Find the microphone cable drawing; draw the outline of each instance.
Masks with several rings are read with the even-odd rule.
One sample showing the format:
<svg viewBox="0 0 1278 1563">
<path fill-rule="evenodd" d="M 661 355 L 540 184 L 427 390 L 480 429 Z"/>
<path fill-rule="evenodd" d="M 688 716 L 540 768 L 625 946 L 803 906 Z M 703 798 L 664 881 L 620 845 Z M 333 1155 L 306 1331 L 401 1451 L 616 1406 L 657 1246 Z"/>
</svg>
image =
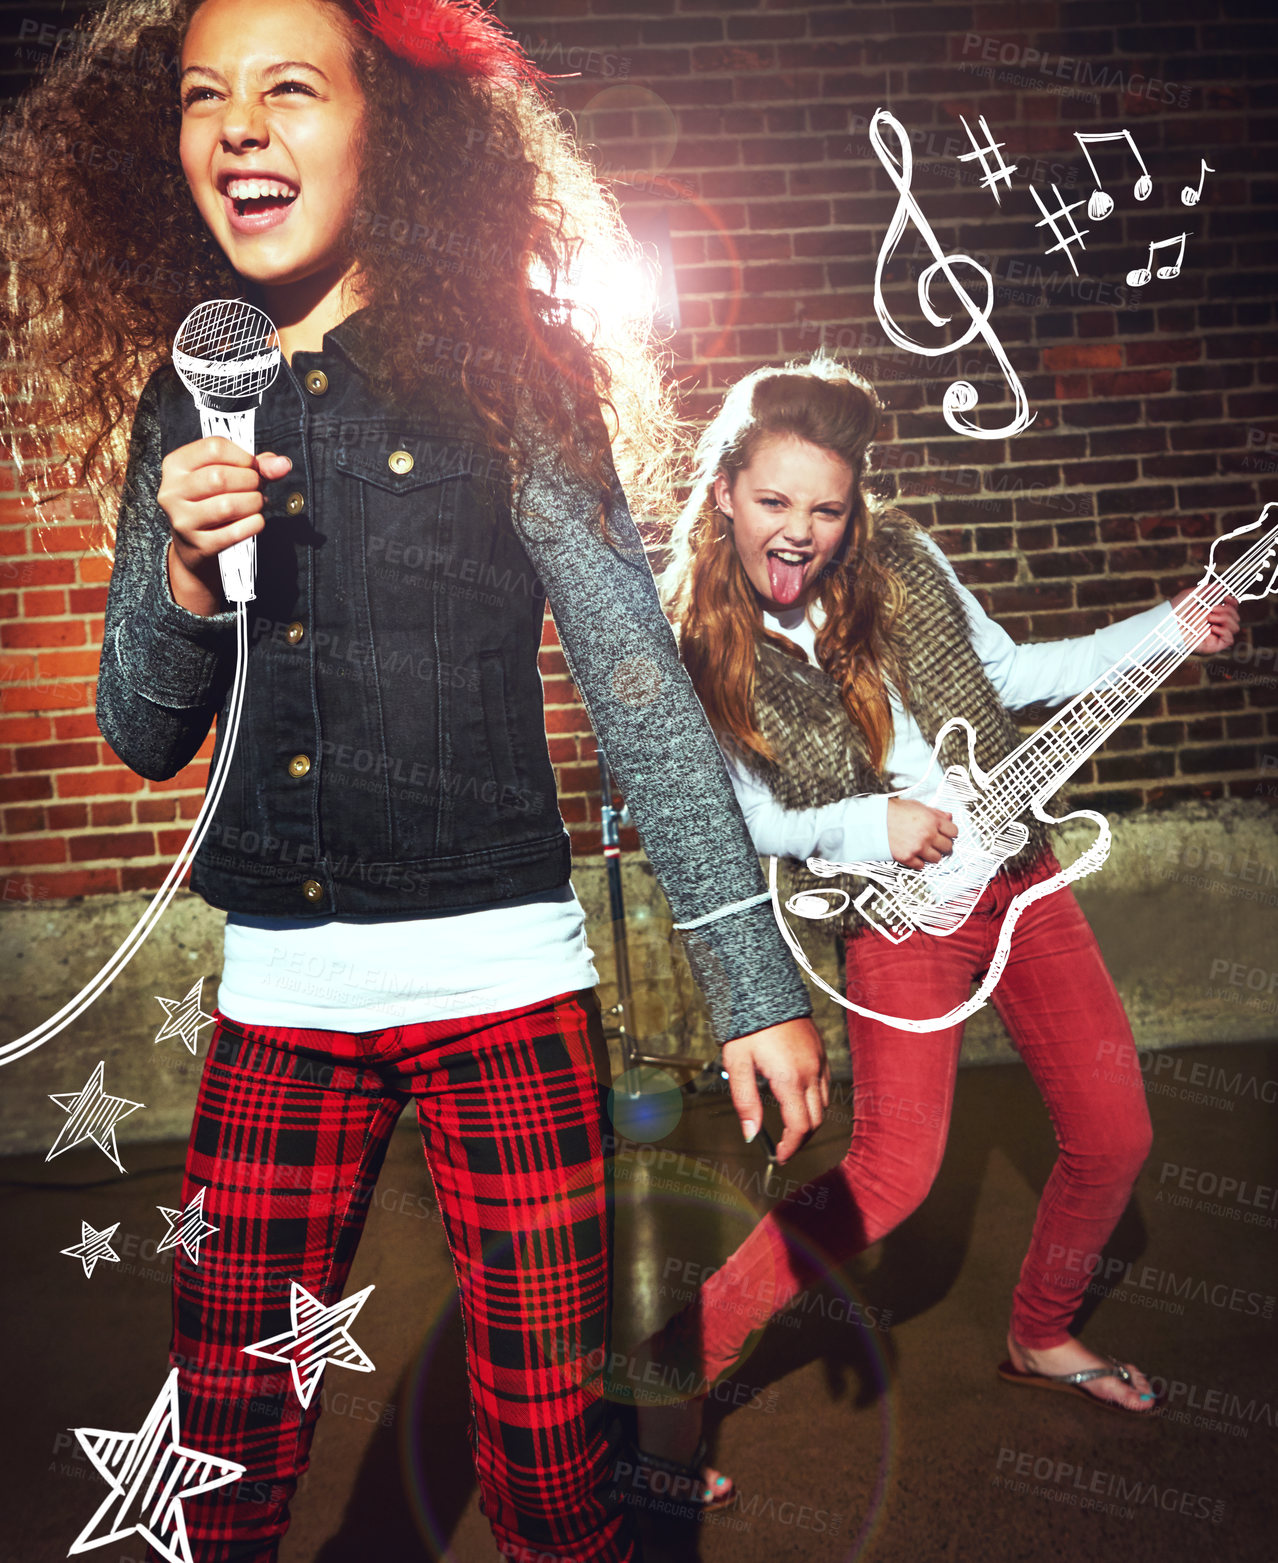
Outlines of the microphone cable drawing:
<svg viewBox="0 0 1278 1563">
<path fill-rule="evenodd" d="M 209 301 L 196 307 L 178 329 L 173 346 L 173 366 L 197 405 L 203 437 L 222 436 L 254 454 L 256 407 L 279 371 L 281 355 L 275 326 L 269 317 L 243 299 Z M 246 604 L 254 598 L 256 539 L 251 536 L 219 554 L 224 594 L 235 610 L 235 669 L 226 712 L 225 734 L 200 812 L 165 879 L 136 925 L 94 977 L 65 1005 L 34 1029 L 0 1047 L 0 1066 L 16 1061 L 60 1033 L 86 1010 L 125 967 L 161 919 L 205 838 L 224 788 L 238 736 L 246 686 L 248 639 Z"/>
</svg>

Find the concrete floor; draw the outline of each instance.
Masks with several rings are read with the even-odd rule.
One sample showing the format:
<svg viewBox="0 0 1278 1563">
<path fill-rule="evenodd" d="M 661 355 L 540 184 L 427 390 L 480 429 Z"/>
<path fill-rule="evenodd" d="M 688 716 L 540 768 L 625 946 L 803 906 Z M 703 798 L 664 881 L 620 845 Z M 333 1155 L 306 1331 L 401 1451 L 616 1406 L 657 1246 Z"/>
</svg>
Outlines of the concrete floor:
<svg viewBox="0 0 1278 1563">
<path fill-rule="evenodd" d="M 914 1217 L 791 1320 L 773 1325 L 739 1373 L 741 1404 L 713 1417 L 716 1460 L 737 1477 L 743 1506 L 691 1531 L 649 1529 L 648 1563 L 760 1563 L 786 1559 L 999 1563 L 1022 1559 L 1257 1560 L 1274 1557 L 1273 1457 L 1278 1403 L 1273 1345 L 1278 1233 L 1265 1206 L 1278 1179 L 1273 1131 L 1278 1045 L 1243 1044 L 1148 1055 L 1155 1149 L 1109 1252 L 1134 1268 L 1109 1298 L 1089 1301 L 1082 1332 L 1098 1349 L 1124 1353 L 1172 1384 L 1171 1416 L 1140 1424 L 1067 1397 L 1017 1391 L 998 1382 L 1008 1299 L 1054 1148 L 1046 1113 L 1019 1066 L 961 1070 L 950 1146 L 934 1192 Z M 0 1563 L 59 1560 L 105 1493 L 67 1428 L 135 1428 L 163 1380 L 168 1329 L 167 1257 L 145 1246 L 164 1230 L 154 1206 L 177 1203 L 181 1145 L 124 1146 L 125 1180 L 114 1176 L 98 1151 L 82 1147 L 49 1164 L 34 1156 L 0 1163 L 6 1409 L 0 1441 L 4 1486 Z M 435 1557 L 489 1563 L 496 1552 L 477 1505 L 465 1436 L 464 1348 L 449 1257 L 415 1134 L 396 1134 L 348 1290 L 377 1283 L 357 1336 L 378 1367 L 368 1377 L 329 1369 L 311 1469 L 299 1493 L 282 1563 L 402 1563 Z M 717 1264 L 756 1219 L 761 1151 L 742 1145 L 725 1096 L 669 1101 L 682 1118 L 657 1146 L 688 1158 L 623 1159 L 618 1168 L 618 1344 L 635 1340 L 675 1305 L 660 1289 L 687 1264 Z M 100 1265 L 91 1280 L 59 1250 L 79 1240 L 81 1219 L 101 1228 L 119 1220 L 120 1265 Z M 850 1112 L 836 1109 L 785 1175 L 809 1176 L 838 1160 L 850 1134 Z M 1224 1199 L 1183 1192 L 1167 1165 L 1193 1169 L 1191 1184 L 1234 1177 L 1247 1188 Z M 136 1540 L 95 1553 L 110 1563 L 141 1559 Z M 876 1327 L 846 1322 L 849 1295 Z M 719 1169 L 712 1178 L 688 1172 L 695 1155 Z"/>
</svg>

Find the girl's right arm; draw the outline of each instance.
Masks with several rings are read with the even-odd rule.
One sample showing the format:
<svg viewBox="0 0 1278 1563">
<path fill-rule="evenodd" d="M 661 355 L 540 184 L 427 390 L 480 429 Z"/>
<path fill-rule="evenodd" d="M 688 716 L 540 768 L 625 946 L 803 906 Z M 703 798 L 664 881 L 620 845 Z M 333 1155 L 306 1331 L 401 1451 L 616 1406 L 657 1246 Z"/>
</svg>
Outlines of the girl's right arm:
<svg viewBox="0 0 1278 1563">
<path fill-rule="evenodd" d="M 214 594 L 218 551 L 261 527 L 258 463 L 230 442 L 204 439 L 163 455 L 157 375 L 152 377 L 138 402 L 117 526 L 115 557 L 108 593 L 97 697 L 98 726 L 112 748 L 133 771 L 151 779 L 168 779 L 188 764 L 205 738 L 230 679 L 234 656 L 234 615 Z"/>
<path fill-rule="evenodd" d="M 814 856 L 842 862 L 886 859 L 890 854 L 888 835 L 888 794 L 854 796 L 807 808 L 789 808 L 779 802 L 763 781 L 749 772 L 729 755 L 724 755 L 729 775 L 755 848 L 760 855 L 803 860 Z"/>
<path fill-rule="evenodd" d="M 950 814 L 919 801 L 888 794 L 858 795 L 803 809 L 788 808 L 779 802 L 764 783 L 725 754 L 728 771 L 756 851 L 761 855 L 803 860 L 816 856 L 832 862 L 894 861 L 918 870 L 950 853 L 958 833 Z"/>
</svg>

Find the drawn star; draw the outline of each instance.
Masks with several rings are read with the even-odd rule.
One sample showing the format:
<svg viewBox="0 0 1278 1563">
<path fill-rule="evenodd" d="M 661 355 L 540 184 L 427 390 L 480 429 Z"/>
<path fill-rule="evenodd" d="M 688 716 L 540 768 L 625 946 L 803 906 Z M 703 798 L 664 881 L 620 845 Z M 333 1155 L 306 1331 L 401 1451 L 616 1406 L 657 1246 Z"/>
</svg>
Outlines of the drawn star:
<svg viewBox="0 0 1278 1563">
<path fill-rule="evenodd" d="M 96 1264 L 100 1259 L 118 1263 L 121 1257 L 110 1247 L 110 1240 L 118 1228 L 119 1221 L 101 1231 L 94 1230 L 89 1223 L 82 1221 L 82 1239 L 80 1244 L 61 1250 L 62 1254 L 80 1259 L 86 1278 L 91 1278 Z"/>
<path fill-rule="evenodd" d="M 245 1466 L 189 1449 L 181 1445 L 177 1389 L 178 1369 L 174 1367 L 137 1433 L 125 1433 L 88 1428 L 72 1429 L 89 1459 L 112 1489 L 70 1548 L 69 1557 L 138 1535 L 170 1563 L 193 1563 L 180 1500 L 220 1488 L 244 1476 Z"/>
<path fill-rule="evenodd" d="M 127 1099 L 108 1095 L 103 1091 L 104 1061 L 100 1061 L 84 1087 L 77 1093 L 50 1094 L 50 1099 L 67 1113 L 68 1117 L 46 1157 L 46 1162 L 79 1144 L 89 1141 L 98 1146 L 120 1170 L 124 1172 L 115 1137 L 115 1128 L 119 1120 L 145 1105 Z"/>
<path fill-rule="evenodd" d="M 156 1044 L 173 1036 L 178 1036 L 193 1055 L 197 1054 L 198 1034 L 204 1026 L 214 1024 L 214 1018 L 201 1010 L 203 977 L 201 977 L 180 1001 L 157 996 L 157 1000 L 165 1010 L 167 1018 L 154 1039 Z"/>
<path fill-rule="evenodd" d="M 168 1223 L 168 1230 L 157 1246 L 157 1253 L 181 1246 L 193 1264 L 199 1264 L 199 1247 L 202 1240 L 221 1229 L 204 1220 L 203 1207 L 206 1189 L 202 1187 L 184 1209 L 173 1209 L 166 1207 L 157 1207 Z"/>
<path fill-rule="evenodd" d="M 327 1363 L 363 1372 L 375 1371 L 374 1365 L 349 1334 L 349 1327 L 373 1290 L 374 1284 L 327 1308 L 294 1280 L 291 1284 L 290 1304 L 293 1323 L 292 1329 L 242 1349 L 248 1354 L 289 1365 L 297 1394 L 303 1408 L 308 1407 Z"/>
</svg>

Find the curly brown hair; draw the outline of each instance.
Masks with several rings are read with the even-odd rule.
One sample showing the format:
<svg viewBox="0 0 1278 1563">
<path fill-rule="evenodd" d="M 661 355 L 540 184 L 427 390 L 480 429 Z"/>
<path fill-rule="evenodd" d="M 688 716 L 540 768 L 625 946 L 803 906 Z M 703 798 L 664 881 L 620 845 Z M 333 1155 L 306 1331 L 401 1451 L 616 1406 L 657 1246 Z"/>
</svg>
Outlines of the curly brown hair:
<svg viewBox="0 0 1278 1563">
<path fill-rule="evenodd" d="M 514 443 L 511 410 L 519 392 L 530 396 L 543 432 L 570 470 L 607 490 L 607 452 L 596 432 L 602 408 L 617 467 L 637 516 L 662 514 L 669 504 L 680 426 L 658 351 L 642 318 L 598 316 L 589 341 L 564 297 L 566 274 L 585 251 L 604 264 L 633 263 L 638 254 L 612 197 L 598 184 L 551 105 L 531 86 L 415 69 L 357 24 L 355 0 L 319 0 L 349 18 L 353 64 L 367 100 L 361 151 L 363 207 L 352 214 L 346 241 L 360 277 L 361 319 L 378 365 L 373 390 L 409 407 L 444 376 L 460 388 L 493 443 L 518 468 L 529 456 Z M 6 441 L 42 514 L 69 488 L 91 492 L 101 540 L 109 544 L 131 417 L 147 376 L 169 358 L 176 327 L 197 303 L 246 291 L 200 218 L 179 164 L 179 54 L 186 28 L 202 0 L 112 0 L 78 27 L 0 128 L 0 201 L 5 211 L 6 285 L 0 294 L 0 349 L 12 362 L 2 392 Z"/>
<path fill-rule="evenodd" d="M 874 767 L 882 767 L 893 725 L 885 679 L 891 678 L 905 700 L 908 696 L 899 662 L 892 652 L 891 628 L 904 603 L 901 585 L 879 562 L 871 545 L 875 523 L 874 501 L 862 489 L 866 458 L 880 420 L 881 405 L 870 383 L 835 360 L 819 354 L 807 362 L 758 370 L 735 383 L 698 443 L 691 491 L 671 534 L 669 563 L 659 581 L 667 610 L 679 628 L 681 656 L 714 729 L 740 755 L 774 763 L 777 758 L 757 725 L 754 707 L 755 641 L 763 638 L 806 661 L 791 641 L 764 628 L 761 604 L 733 545 L 730 528 L 714 502 L 713 485 L 720 472 L 732 483 L 768 435 L 793 435 L 843 459 L 854 473 L 852 515 L 840 546 L 821 577 L 817 599 L 827 614 L 815 641 L 818 662 L 839 686 L 847 714 L 865 733 Z"/>
</svg>

